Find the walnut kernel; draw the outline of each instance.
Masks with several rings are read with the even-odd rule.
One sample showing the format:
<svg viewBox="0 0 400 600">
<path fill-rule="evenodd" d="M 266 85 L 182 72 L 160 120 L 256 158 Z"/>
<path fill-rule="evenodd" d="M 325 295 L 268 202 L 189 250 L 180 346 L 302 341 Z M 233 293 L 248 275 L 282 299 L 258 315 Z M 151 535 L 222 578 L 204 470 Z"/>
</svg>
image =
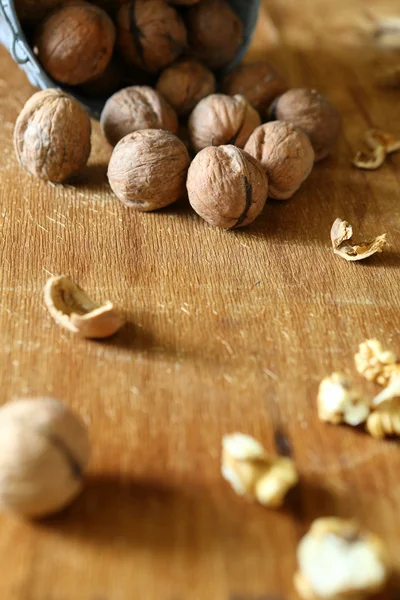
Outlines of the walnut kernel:
<svg viewBox="0 0 400 600">
<path fill-rule="evenodd" d="M 393 367 L 397 362 L 397 356 L 391 351 L 385 350 L 380 342 L 376 339 L 369 339 L 359 345 L 359 350 L 355 357 L 355 364 L 357 372 L 370 381 L 374 381 L 382 385 L 387 385 L 393 371 Z"/>
<path fill-rule="evenodd" d="M 385 401 L 381 401 L 377 409 L 372 412 L 367 419 L 366 428 L 370 435 L 375 438 L 382 439 L 391 436 L 400 436 L 400 402 L 398 398 Z M 396 396 L 400 396 L 400 389 L 399 392 Z"/>
<path fill-rule="evenodd" d="M 385 402 L 390 401 L 394 399 L 400 398 L 400 364 L 398 363 L 385 367 L 385 376 L 387 368 L 390 373 L 390 378 L 388 382 L 386 387 L 373 399 L 372 404 L 373 407 L 376 407 Z"/>
<path fill-rule="evenodd" d="M 336 425 L 343 422 L 353 426 L 358 426 L 366 420 L 370 412 L 370 403 L 366 399 L 362 397 L 358 391 L 354 390 L 346 376 L 342 373 L 333 373 L 332 375 L 323 379 L 319 387 L 318 398 L 318 411 L 319 417 L 322 421 L 329 422 Z"/>
</svg>

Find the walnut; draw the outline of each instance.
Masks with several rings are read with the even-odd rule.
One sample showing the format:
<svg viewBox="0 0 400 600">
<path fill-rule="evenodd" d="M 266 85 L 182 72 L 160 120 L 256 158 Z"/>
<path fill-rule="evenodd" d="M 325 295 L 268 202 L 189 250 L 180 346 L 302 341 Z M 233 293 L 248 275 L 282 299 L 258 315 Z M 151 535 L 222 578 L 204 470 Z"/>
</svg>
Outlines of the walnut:
<svg viewBox="0 0 400 600">
<path fill-rule="evenodd" d="M 274 104 L 272 112 L 274 119 L 290 122 L 304 131 L 309 137 L 315 152 L 315 160 L 318 161 L 329 155 L 338 138 L 341 128 L 341 120 L 339 112 L 333 104 L 324 96 L 315 90 L 307 89 L 291 89 L 278 98 Z"/>
<path fill-rule="evenodd" d="M 370 241 L 356 243 L 352 241 L 353 231 L 352 226 L 347 222 L 339 218 L 334 221 L 331 230 L 331 240 L 334 253 L 349 261 L 358 261 L 369 257 L 376 253 L 381 253 L 387 242 L 387 238 L 386 234 L 380 235 Z"/>
<path fill-rule="evenodd" d="M 77 285 L 70 279 L 64 276 L 56 276 L 49 279 L 46 284 L 44 291 L 44 302 L 51 315 L 58 325 L 82 337 L 96 339 L 103 339 L 111 336 L 119 330 L 123 324 L 123 319 L 112 303 L 107 301 L 103 306 L 96 303 Z"/>
<path fill-rule="evenodd" d="M 388 401 L 382 401 L 377 409 L 372 412 L 367 419 L 366 428 L 370 435 L 375 438 L 382 439 L 391 436 L 400 436 L 400 401 L 398 400 L 399 394 L 399 383 L 397 383 L 397 399 L 393 399 Z"/>
<path fill-rule="evenodd" d="M 169 132 L 162 130 L 148 129 L 135 132 L 123 138 L 114 149 L 108 168 L 108 176 L 111 187 L 118 198 L 126 205 L 141 211 L 152 211 L 168 205 L 174 202 L 184 195 L 187 172 L 190 160 L 185 145 L 175 136 Z"/>
<path fill-rule="evenodd" d="M 390 373 L 390 378 L 388 382 L 386 387 L 373 399 L 372 404 L 374 408 L 385 402 L 400 398 L 400 364 L 396 362 L 396 364 L 385 367 Z"/>
<path fill-rule="evenodd" d="M 91 146 L 91 123 L 89 117 L 83 107 L 72 98 L 62 91 L 53 89 L 48 89 L 36 93 L 26 103 L 16 122 L 14 133 L 14 144 L 16 153 L 21 166 L 30 173 L 40 178 L 54 182 L 63 182 L 80 172 L 85 166 L 89 157 Z"/>
<path fill-rule="evenodd" d="M 225 480 L 229 482 L 236 493 L 257 501 L 266 506 L 275 508 L 281 506 L 288 491 L 298 483 L 298 477 L 295 465 L 290 458 L 282 457 L 272 457 L 267 455 L 262 445 L 253 438 L 241 433 L 236 433 L 223 437 L 222 464 L 221 472 Z"/>
<path fill-rule="evenodd" d="M 224 79 L 222 85 L 222 90 L 225 94 L 230 95 L 240 94 L 246 97 L 249 103 L 264 117 L 268 109 L 275 98 L 285 92 L 288 88 L 285 81 L 268 62 L 262 61 L 257 62 L 242 64 L 231 71 Z"/>
<path fill-rule="evenodd" d="M 369 381 L 373 381 L 383 385 L 387 385 L 392 374 L 393 368 L 397 362 L 397 356 L 391 351 L 385 350 L 380 342 L 376 339 L 370 339 L 359 344 L 359 350 L 355 357 L 355 364 L 357 372 Z"/>
<path fill-rule="evenodd" d="M 188 10 L 186 21 L 190 47 L 195 56 L 213 70 L 220 69 L 232 61 L 239 49 L 243 41 L 243 24 L 226 0 L 203 0 Z"/>
<path fill-rule="evenodd" d="M 336 425 L 344 422 L 345 423 L 353 426 L 357 426 L 366 421 L 371 409 L 369 401 L 362 397 L 358 391 L 353 389 L 347 377 L 342 373 L 335 373 L 330 376 L 323 379 L 319 387 L 318 398 L 318 411 L 319 417 L 322 421 L 329 422 Z"/>
<path fill-rule="evenodd" d="M 86 429 L 82 422 L 67 407 L 57 400 L 50 398 L 38 398 L 14 401 L 3 406 L 0 411 L 0 507 L 4 510 L 13 512 L 26 517 L 39 517 L 59 511 L 72 501 L 82 489 L 83 477 L 89 459 L 89 443 Z"/>
<path fill-rule="evenodd" d="M 126 135 L 135 131 L 146 129 L 160 129 L 167 130 L 175 134 L 178 132 L 178 120 L 175 111 L 160 94 L 150 87 L 144 86 L 131 86 L 117 92 L 107 100 L 101 115 L 101 127 L 109 143 L 114 146 Z"/>
<path fill-rule="evenodd" d="M 122 83 L 124 78 L 124 71 L 121 63 L 115 60 L 111 60 L 103 73 L 86 83 L 81 85 L 79 89 L 82 94 L 91 98 L 107 98 L 112 94 L 122 87 Z"/>
<path fill-rule="evenodd" d="M 35 35 L 35 52 L 43 67 L 52 78 L 59 82 L 70 85 L 77 85 L 82 84 L 100 75 L 106 68 L 111 59 L 115 41 L 115 28 L 108 14 L 98 7 L 85 2 L 75 2 L 63 6 L 51 14 L 39 27 Z"/>
<path fill-rule="evenodd" d="M 163 0 L 135 0 L 123 5 L 120 9 L 117 16 L 118 28 L 118 43 L 122 55 L 129 64 L 134 64 L 150 72 L 156 73 L 177 59 L 186 46 L 187 42 L 187 34 L 185 26 L 177 11 Z"/>
<path fill-rule="evenodd" d="M 261 120 L 259 115 L 246 100 L 242 95 L 232 97 L 221 94 L 213 94 L 200 101 L 191 113 L 188 123 L 192 147 L 197 151 L 209 146 L 232 144 L 242 149 L 256 127 L 260 126 Z"/>
<path fill-rule="evenodd" d="M 265 204 L 268 192 L 268 182 L 266 174 L 258 161 L 243 151 L 232 145 L 214 147 L 207 147 L 196 156 L 189 169 L 187 181 L 187 186 L 189 201 L 196 213 L 212 225 L 228 229 L 243 227 L 251 223 L 261 212 Z"/>
<path fill-rule="evenodd" d="M 63 0 L 14 0 L 14 4 L 18 17 L 22 23 L 25 23 L 31 25 L 40 22 L 46 15 L 48 13 L 62 4 Z"/>
<path fill-rule="evenodd" d="M 253 132 L 245 146 L 245 151 L 261 162 L 267 173 L 269 184 L 269 193 L 270 197 L 281 200 L 285 200 L 293 196 L 311 172 L 314 164 L 314 152 L 308 137 L 302 131 L 291 124 L 279 121 L 275 121 L 260 126 Z"/>
<path fill-rule="evenodd" d="M 191 112 L 198 102 L 204 98 L 215 92 L 216 82 L 213 73 L 199 62 L 197 60 L 188 58 L 173 64 L 165 69 L 158 80 L 156 88 L 159 93 L 163 95 L 179 115 L 185 115 Z"/>
<path fill-rule="evenodd" d="M 381 540 L 375 535 L 362 529 L 357 522 L 332 517 L 318 519 L 314 521 L 309 531 L 303 538 L 298 547 L 297 554 L 299 569 L 295 576 L 295 584 L 298 594 L 305 600 L 342 600 L 346 599 L 355 600 L 376 593 L 384 588 L 387 582 L 390 570 L 386 550 Z"/>
</svg>

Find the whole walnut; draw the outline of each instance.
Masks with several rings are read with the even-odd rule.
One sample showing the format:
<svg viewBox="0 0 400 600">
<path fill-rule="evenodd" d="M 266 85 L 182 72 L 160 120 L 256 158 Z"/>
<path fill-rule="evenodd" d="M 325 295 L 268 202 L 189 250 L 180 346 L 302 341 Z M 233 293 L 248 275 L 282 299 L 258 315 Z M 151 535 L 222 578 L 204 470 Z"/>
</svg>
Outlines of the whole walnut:
<svg viewBox="0 0 400 600">
<path fill-rule="evenodd" d="M 123 138 L 114 149 L 109 165 L 108 174 L 110 185 L 115 194 L 126 206 L 134 208 L 140 211 L 152 211 L 168 205 L 174 202 L 184 195 L 187 172 L 190 161 L 185 145 L 175 136 L 171 133 L 163 130 L 147 129 L 132 133 Z"/>
<path fill-rule="evenodd" d="M 189 169 L 187 181 L 187 186 L 189 201 L 196 213 L 212 225 L 228 229 L 243 227 L 251 223 L 261 212 L 265 204 L 268 193 L 268 180 L 262 165 L 255 159 L 244 151 L 232 145 L 227 145 L 216 147 L 207 147 L 197 154 Z"/>
<path fill-rule="evenodd" d="M 89 443 L 87 431 L 83 423 L 62 403 L 52 398 L 39 398 L 13 401 L 0 408 L 0 508 L 27 517 L 37 518 L 61 510 L 75 498 L 82 489 L 84 473 L 89 459 Z"/>
<path fill-rule="evenodd" d="M 331 152 L 339 136 L 341 128 L 341 117 L 336 107 L 324 96 L 315 90 L 302 88 L 291 89 L 278 98 L 272 108 L 272 117 L 277 120 L 286 121 L 290 122 L 304 131 L 309 137 L 314 149 L 316 162 L 328 156 Z"/>
<path fill-rule="evenodd" d="M 19 162 L 24 169 L 36 177 L 58 183 L 63 182 L 77 174 L 86 166 L 91 151 L 91 123 L 88 115 L 80 104 L 61 90 L 48 89 L 36 93 L 26 103 L 16 122 L 14 133 L 14 146 Z"/>
<path fill-rule="evenodd" d="M 14 4 L 18 17 L 22 23 L 26 23 L 30 25 L 38 22 L 44 18 L 46 14 L 53 10 L 61 4 L 64 0 L 14 0 Z"/>
<path fill-rule="evenodd" d="M 191 114 L 189 120 L 189 130 L 192 147 L 197 151 L 209 146 L 215 146 L 229 144 L 233 144 L 240 148 L 243 148 L 254 129 L 261 124 L 260 116 L 244 97 L 239 95 L 232 97 L 221 94 L 212 94 L 198 103 Z"/>
<path fill-rule="evenodd" d="M 240 65 L 231 71 L 223 80 L 222 89 L 224 93 L 232 96 L 238 94 L 244 95 L 250 104 L 264 116 L 270 105 L 275 98 L 285 92 L 288 88 L 287 84 L 280 74 L 267 62 L 263 61 L 256 62 Z"/>
<path fill-rule="evenodd" d="M 187 45 L 187 34 L 185 26 L 178 12 L 164 0 L 135 0 L 121 6 L 117 16 L 118 30 L 118 43 L 122 56 L 128 63 L 136 65 L 150 72 L 156 73 L 177 59 Z"/>
<path fill-rule="evenodd" d="M 226 0 L 203 0 L 189 9 L 186 18 L 186 22 L 188 30 L 188 38 L 190 47 L 195 56 L 213 70 L 219 69 L 230 63 L 237 53 L 243 41 L 243 27 L 242 22 Z"/>
<path fill-rule="evenodd" d="M 107 139 L 111 145 L 115 145 L 128 134 L 143 129 L 161 129 L 170 131 L 176 135 L 179 126 L 177 117 L 174 110 L 158 92 L 148 86 L 131 86 L 115 93 L 106 103 L 101 115 L 101 127 Z"/>
<path fill-rule="evenodd" d="M 185 115 L 191 112 L 198 102 L 204 98 L 215 92 L 216 84 L 215 78 L 212 72 L 195 59 L 188 58 L 173 64 L 166 68 L 162 73 L 157 83 L 156 89 L 164 96 L 179 115 Z"/>
<path fill-rule="evenodd" d="M 82 84 L 100 75 L 106 68 L 111 59 L 115 41 L 115 28 L 112 21 L 105 11 L 86 2 L 75 2 L 63 6 L 52 13 L 38 28 L 35 35 L 35 51 L 39 60 L 46 71 L 52 78 L 59 82 L 70 85 L 77 85 Z"/>
<path fill-rule="evenodd" d="M 269 195 L 273 198 L 283 200 L 290 198 L 298 189 L 311 172 L 313 167 L 315 154 L 310 141 L 306 134 L 291 124 L 280 121 L 274 121 L 260 126 L 251 135 L 244 150 L 258 160 L 266 170 L 269 183 Z"/>
</svg>

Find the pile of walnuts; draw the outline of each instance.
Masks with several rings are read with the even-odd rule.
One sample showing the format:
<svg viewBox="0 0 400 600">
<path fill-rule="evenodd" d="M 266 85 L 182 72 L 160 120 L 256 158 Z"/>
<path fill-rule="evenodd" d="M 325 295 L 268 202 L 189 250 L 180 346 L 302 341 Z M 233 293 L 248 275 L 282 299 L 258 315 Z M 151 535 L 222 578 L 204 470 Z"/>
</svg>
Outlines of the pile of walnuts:
<svg viewBox="0 0 400 600">
<path fill-rule="evenodd" d="M 187 195 L 192 208 L 211 225 L 232 229 L 250 224 L 262 211 L 268 196 L 278 200 L 289 200 L 311 173 L 314 163 L 330 155 L 339 135 L 341 123 L 338 111 L 326 97 L 312 89 L 289 89 L 284 79 L 269 63 L 263 61 L 240 65 L 229 72 L 229 66 L 243 43 L 243 24 L 227 0 L 194 0 L 76 1 L 67 4 L 59 0 L 17 0 L 16 5 L 21 21 L 25 24 L 38 59 L 50 77 L 84 95 L 106 100 L 100 120 L 104 136 L 114 149 L 108 169 L 109 184 L 116 195 L 126 206 L 143 211 L 159 209 Z M 35 94 L 24 107 L 15 127 L 15 148 L 20 163 L 27 171 L 46 180 L 62 183 L 84 169 L 90 153 L 90 119 L 81 106 L 64 91 L 50 89 Z"/>
</svg>

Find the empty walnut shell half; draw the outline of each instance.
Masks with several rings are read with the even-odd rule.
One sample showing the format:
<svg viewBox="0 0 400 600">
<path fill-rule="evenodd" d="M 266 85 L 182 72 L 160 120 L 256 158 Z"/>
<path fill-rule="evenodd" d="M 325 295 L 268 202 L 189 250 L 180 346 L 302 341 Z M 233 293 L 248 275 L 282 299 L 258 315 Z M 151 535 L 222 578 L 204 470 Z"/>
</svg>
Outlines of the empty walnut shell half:
<svg viewBox="0 0 400 600">
<path fill-rule="evenodd" d="M 103 306 L 96 303 L 76 284 L 66 276 L 56 276 L 49 279 L 46 284 L 44 291 L 44 298 L 45 304 L 51 315 L 58 325 L 84 338 L 100 339 L 110 337 L 120 329 L 123 324 L 123 319 L 112 303 L 107 301 Z"/>
</svg>

